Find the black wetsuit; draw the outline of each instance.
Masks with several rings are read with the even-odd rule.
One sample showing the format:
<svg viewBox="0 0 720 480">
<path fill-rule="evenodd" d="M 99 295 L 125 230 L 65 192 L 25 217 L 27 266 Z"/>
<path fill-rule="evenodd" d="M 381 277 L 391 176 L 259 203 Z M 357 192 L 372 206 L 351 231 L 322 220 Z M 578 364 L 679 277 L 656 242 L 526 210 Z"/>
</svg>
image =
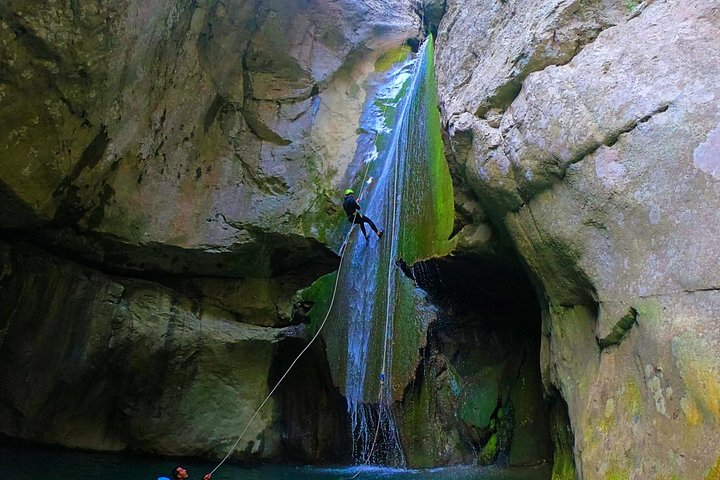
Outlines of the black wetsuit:
<svg viewBox="0 0 720 480">
<path fill-rule="evenodd" d="M 359 225 L 364 236 L 367 238 L 367 233 L 364 224 L 367 223 L 376 234 L 380 235 L 376 226 L 373 221 L 359 212 L 360 208 L 361 208 L 355 199 L 353 195 L 346 195 L 343 204 L 343 208 L 347 216 L 350 223 L 354 223 Z"/>
</svg>

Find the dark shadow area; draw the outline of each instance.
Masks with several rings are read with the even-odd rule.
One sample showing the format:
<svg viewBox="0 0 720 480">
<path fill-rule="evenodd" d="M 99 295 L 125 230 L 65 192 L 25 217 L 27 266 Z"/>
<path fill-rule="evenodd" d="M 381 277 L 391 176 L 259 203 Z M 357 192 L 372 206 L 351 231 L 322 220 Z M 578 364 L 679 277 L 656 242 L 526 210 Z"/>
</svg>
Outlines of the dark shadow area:
<svg viewBox="0 0 720 480">
<path fill-rule="evenodd" d="M 316 239 L 296 234 L 283 234 L 256 229 L 249 233 L 250 238 L 226 250 L 220 251 L 202 246 L 187 248 L 155 242 L 135 244 L 113 236 L 90 231 L 80 231 L 72 228 L 8 229 L 0 226 L 0 239 L 9 242 L 27 242 L 54 255 L 82 264 L 107 274 L 154 281 L 165 276 L 236 278 L 266 278 L 284 275 L 294 275 L 303 279 L 302 284 L 308 284 L 321 276 L 337 269 L 339 258 L 332 250 Z"/>
<path fill-rule="evenodd" d="M 428 294 L 431 301 L 438 309 L 438 318 L 430 328 L 423 361 L 415 381 L 406 394 L 402 407 L 404 429 L 408 432 L 406 450 L 413 465 L 435 465 L 473 463 L 518 466 L 549 464 L 553 462 L 553 441 L 550 429 L 550 403 L 544 398 L 540 367 L 541 311 L 532 285 L 521 265 L 510 257 L 459 255 L 419 263 L 411 267 L 401 266 Z"/>
<path fill-rule="evenodd" d="M 447 0 L 431 0 L 417 3 L 414 8 L 422 23 L 422 31 L 427 36 L 431 35 L 437 39 L 439 25 L 447 9 Z"/>
<path fill-rule="evenodd" d="M 318 340 L 303 354 L 279 387 L 276 397 L 281 415 L 282 428 L 283 462 L 296 462 L 304 464 L 350 464 L 351 441 L 349 427 L 350 423 L 345 399 L 333 385 L 324 347 Z M 306 344 L 306 340 L 286 339 L 279 345 L 278 354 L 271 369 L 269 380 L 270 389 L 276 384 Z"/>
</svg>

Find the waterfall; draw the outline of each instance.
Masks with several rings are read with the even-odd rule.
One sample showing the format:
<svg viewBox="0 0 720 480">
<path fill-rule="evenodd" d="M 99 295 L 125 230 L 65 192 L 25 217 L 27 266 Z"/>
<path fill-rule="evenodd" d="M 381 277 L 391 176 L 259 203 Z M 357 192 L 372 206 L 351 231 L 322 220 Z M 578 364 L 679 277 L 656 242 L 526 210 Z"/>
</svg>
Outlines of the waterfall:
<svg viewBox="0 0 720 480">
<path fill-rule="evenodd" d="M 361 130 L 365 132 L 359 139 L 354 171 L 349 174 L 354 190 L 362 195 L 360 202 L 363 213 L 375 221 L 386 234 L 380 240 L 368 229 L 370 241 L 366 241 L 358 231 L 351 236 L 345 251 L 345 264 L 339 274 L 337 296 L 323 335 L 333 378 L 346 397 L 353 435 L 353 455 L 356 461 L 403 467 L 405 463 L 401 439 L 393 410 L 394 403 L 401 399 L 406 386 L 412 381 L 419 361 L 419 352 L 426 340 L 426 328 L 435 316 L 421 292 L 400 267 L 431 256 L 447 254 L 451 248 L 450 235 L 453 222 L 453 194 L 448 168 L 443 155 L 433 65 L 433 39 L 428 39 L 414 57 L 410 55 L 379 76 L 377 87 L 369 96 L 361 122 Z M 327 305 L 323 302 L 333 278 L 321 280 L 309 295 L 318 306 L 317 315 L 326 313 Z"/>
</svg>

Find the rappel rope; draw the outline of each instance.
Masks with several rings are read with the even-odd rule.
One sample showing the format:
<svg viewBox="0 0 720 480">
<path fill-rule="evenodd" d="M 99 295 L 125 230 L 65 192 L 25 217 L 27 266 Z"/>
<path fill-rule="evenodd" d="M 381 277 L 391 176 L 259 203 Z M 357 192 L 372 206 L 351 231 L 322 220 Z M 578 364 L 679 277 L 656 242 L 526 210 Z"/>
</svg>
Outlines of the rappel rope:
<svg viewBox="0 0 720 480">
<path fill-rule="evenodd" d="M 340 248 L 341 254 L 330 304 L 327 312 L 324 318 L 316 332 L 312 338 L 296 357 L 257 409 L 226 455 L 210 473 L 212 475 L 224 464 L 237 447 L 243 437 L 261 410 L 289 373 L 305 352 L 309 349 L 320 334 L 328 319 L 332 309 L 335 299 L 340 276 L 340 270 L 341 270 L 345 254 L 345 247 L 355 226 L 353 223 Z"/>
<path fill-rule="evenodd" d="M 386 373 L 388 345 L 390 314 L 390 306 L 389 291 L 386 300 L 386 310 L 383 349 L 382 367 L 379 380 L 378 403 L 378 416 L 372 444 L 365 460 L 362 464 L 364 466 L 368 465 L 374 452 L 378 439 L 381 421 L 381 411 L 384 398 L 384 393 Z M 391 258 L 393 253 L 397 215 L 397 190 L 399 167 L 399 162 L 396 161 L 394 166 L 393 189 L 393 199 L 392 220 L 386 228 L 392 228 L 390 236 L 390 252 Z M 389 290 L 391 278 L 393 270 L 389 264 L 387 283 Z M 362 471 L 360 470 L 347 480 L 353 480 L 359 476 Z M 387 103 L 383 107 L 383 115 L 386 113 Z M 375 143 L 377 140 L 377 132 L 376 130 Z"/>
<path fill-rule="evenodd" d="M 326 315 L 308 344 L 302 349 L 256 410 L 223 459 L 209 472 L 211 476 L 230 458 L 249 428 L 260 412 L 299 360 L 317 339 L 328 320 L 335 301 L 342 266 L 345 258 L 346 248 L 355 226 L 355 222 L 358 212 L 355 211 L 352 224 L 340 247 L 340 259 L 330 303 Z M 362 465 L 368 465 L 372 457 L 379 434 L 381 419 L 381 413 L 380 406 L 383 402 L 385 373 L 388 345 L 388 333 L 389 311 L 390 302 L 388 297 L 386 301 L 386 316 L 382 366 L 378 396 L 378 418 L 371 449 Z M 392 227 L 394 233 L 396 227 L 395 222 L 397 215 L 397 188 L 398 166 L 396 161 L 393 188 L 393 204 Z M 363 189 L 373 181 L 373 177 L 368 178 L 369 169 L 371 161 L 367 161 L 367 165 L 362 182 Z M 384 104 L 382 108 L 383 119 L 386 113 L 388 105 Z M 377 150 L 378 129 L 375 133 L 374 143 Z M 362 471 L 358 471 L 351 479 L 355 479 Z M 364 192 L 362 190 L 357 200 L 362 199 Z M 390 267 L 388 273 L 388 282 L 392 271 Z M 391 254 L 394 246 L 391 239 Z"/>
<path fill-rule="evenodd" d="M 237 447 L 252 423 L 258 415 L 260 411 L 265 405 L 302 356 L 312 345 L 319 336 L 329 317 L 335 300 L 342 266 L 345 257 L 346 247 L 355 225 L 355 220 L 358 213 L 354 212 L 353 222 L 341 245 L 340 250 L 341 254 L 330 303 L 326 315 L 312 338 L 296 357 L 260 405 L 256 410 L 240 434 L 235 441 L 225 457 L 216 465 L 210 473 L 211 476 L 226 462 Z M 372 177 L 366 181 L 369 168 L 369 161 L 363 180 L 363 187 L 372 183 Z M 364 191 L 357 199 L 359 200 L 362 198 Z"/>
</svg>

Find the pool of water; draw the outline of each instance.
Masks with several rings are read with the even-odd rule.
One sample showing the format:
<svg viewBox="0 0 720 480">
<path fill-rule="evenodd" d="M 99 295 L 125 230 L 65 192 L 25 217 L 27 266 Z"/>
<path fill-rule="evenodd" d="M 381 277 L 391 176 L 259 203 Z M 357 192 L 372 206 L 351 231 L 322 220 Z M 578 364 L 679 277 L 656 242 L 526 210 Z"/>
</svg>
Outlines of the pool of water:
<svg viewBox="0 0 720 480">
<path fill-rule="evenodd" d="M 167 476 L 174 466 L 183 465 L 190 473 L 190 480 L 199 479 L 216 464 L 180 460 L 137 457 L 125 455 L 89 453 L 21 446 L 11 446 L 0 444 L 0 477 L 4 480 L 96 480 L 104 479 L 153 480 L 160 476 Z M 391 479 L 400 480 L 545 480 L 550 478 L 550 466 L 528 468 L 501 468 L 459 467 L 425 470 L 403 470 L 374 467 L 353 467 L 331 468 L 280 466 L 244 467 L 225 465 L 213 476 L 214 480 L 348 480 L 355 476 L 359 480 Z"/>
</svg>

